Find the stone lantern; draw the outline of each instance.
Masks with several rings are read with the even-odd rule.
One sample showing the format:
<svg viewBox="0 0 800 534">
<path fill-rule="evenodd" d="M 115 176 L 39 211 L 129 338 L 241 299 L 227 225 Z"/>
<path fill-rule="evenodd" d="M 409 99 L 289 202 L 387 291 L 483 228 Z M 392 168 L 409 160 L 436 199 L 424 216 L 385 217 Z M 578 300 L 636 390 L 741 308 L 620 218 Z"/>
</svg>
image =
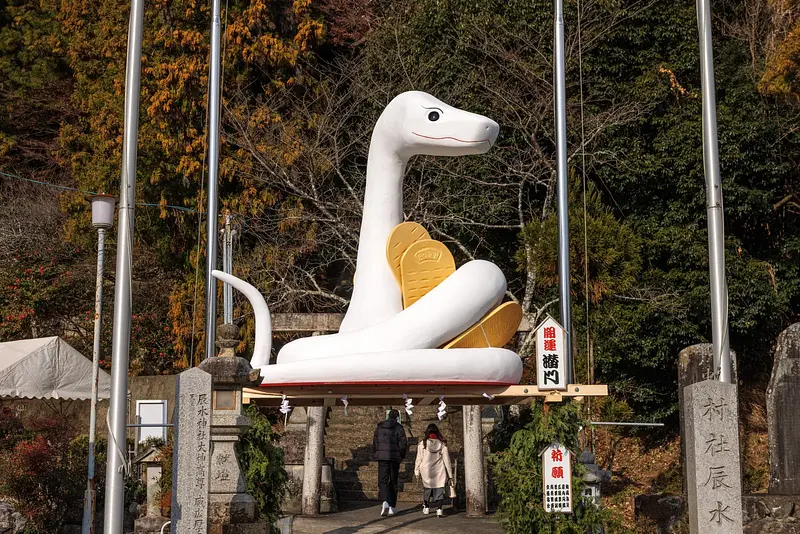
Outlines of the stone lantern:
<svg viewBox="0 0 800 534">
<path fill-rule="evenodd" d="M 234 348 L 238 342 L 238 328 L 231 324 L 222 324 L 217 331 L 217 344 L 220 349 L 219 356 L 207 358 L 198 367 L 212 376 L 211 448 L 208 510 L 209 534 L 245 534 L 266 532 L 267 524 L 254 522 L 257 514 L 254 498 L 246 493 L 246 485 L 235 452 L 235 444 L 251 425 L 249 418 L 242 414 L 242 391 L 244 386 L 254 386 L 260 383 L 259 372 L 244 359 L 235 355 Z"/>
<path fill-rule="evenodd" d="M 601 483 L 608 482 L 611 480 L 611 471 L 600 468 L 595 462 L 595 455 L 587 449 L 579 455 L 579 461 L 586 468 L 586 472 L 583 476 L 584 487 L 583 496 L 590 500 L 598 507 L 601 503 Z"/>
</svg>

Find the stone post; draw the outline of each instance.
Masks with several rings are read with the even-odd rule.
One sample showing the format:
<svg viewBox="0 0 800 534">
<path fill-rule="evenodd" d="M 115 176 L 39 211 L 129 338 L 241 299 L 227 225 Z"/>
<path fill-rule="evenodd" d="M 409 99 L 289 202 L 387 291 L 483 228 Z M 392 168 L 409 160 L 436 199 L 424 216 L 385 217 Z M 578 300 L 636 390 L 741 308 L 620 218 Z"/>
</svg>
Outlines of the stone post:
<svg viewBox="0 0 800 534">
<path fill-rule="evenodd" d="M 766 391 L 770 461 L 769 494 L 800 495 L 800 323 L 795 323 L 782 332 L 778 338 L 771 377 Z"/>
<path fill-rule="evenodd" d="M 160 493 L 160 483 L 162 471 L 161 467 L 157 465 L 149 466 L 146 466 L 146 497 L 147 501 L 146 512 L 147 516 L 160 516 L 161 512 Z"/>
<path fill-rule="evenodd" d="M 210 374 L 198 368 L 194 368 L 183 372 L 177 378 L 174 426 L 173 485 L 171 523 L 170 528 L 172 534 L 206 534 L 208 530 L 208 504 L 210 453 L 211 393 L 212 382 Z"/>
<path fill-rule="evenodd" d="M 134 534 L 160 534 L 161 528 L 169 519 L 161 516 L 161 494 L 160 487 L 162 472 L 160 464 L 161 458 L 161 454 L 154 448 L 152 448 L 138 461 L 145 470 L 146 480 L 146 516 L 135 519 L 134 526 Z"/>
<path fill-rule="evenodd" d="M 238 328 L 230 324 L 220 325 L 217 331 L 217 343 L 221 350 L 218 356 L 205 359 L 199 367 L 211 375 L 213 382 L 211 428 L 211 467 L 209 487 L 209 534 L 265 534 L 268 530 L 268 524 L 256 522 L 257 511 L 253 497 L 246 493 L 246 486 L 235 451 L 235 445 L 250 426 L 250 420 L 242 414 L 242 388 L 260 383 L 259 371 L 253 369 L 245 359 L 236 356 L 233 349 L 238 342 Z"/>
<path fill-rule="evenodd" d="M 280 440 L 280 444 L 284 455 L 284 467 L 289 477 L 288 487 L 281 503 L 281 511 L 287 514 L 298 515 L 302 513 L 302 492 L 304 465 L 305 449 L 307 437 L 307 411 L 305 407 L 297 406 L 289 413 L 287 423 L 283 430 Z"/>
<path fill-rule="evenodd" d="M 321 466 L 324 458 L 324 441 L 327 407 L 316 406 L 307 408 L 307 429 L 303 476 L 302 499 L 302 515 L 318 515 L 320 511 Z"/>
<path fill-rule="evenodd" d="M 681 442 L 681 464 L 683 472 L 683 494 L 687 493 L 687 482 L 689 475 L 687 471 L 685 429 L 684 398 L 684 389 L 689 385 L 714 378 L 713 347 L 711 343 L 691 345 L 679 352 L 678 375 L 679 419 Z M 737 360 L 735 351 L 731 350 L 732 379 L 734 384 L 738 383 Z"/>
<path fill-rule="evenodd" d="M 480 517 L 486 514 L 486 491 L 483 456 L 482 427 L 481 406 L 475 405 L 463 406 L 464 458 L 466 505 L 466 516 L 471 517 Z"/>
<path fill-rule="evenodd" d="M 685 431 L 688 480 L 687 484 L 690 527 L 691 534 L 741 534 L 743 530 L 742 495 L 738 425 L 737 390 L 735 385 L 712 380 L 706 380 L 686 387 L 684 393 Z"/>
</svg>

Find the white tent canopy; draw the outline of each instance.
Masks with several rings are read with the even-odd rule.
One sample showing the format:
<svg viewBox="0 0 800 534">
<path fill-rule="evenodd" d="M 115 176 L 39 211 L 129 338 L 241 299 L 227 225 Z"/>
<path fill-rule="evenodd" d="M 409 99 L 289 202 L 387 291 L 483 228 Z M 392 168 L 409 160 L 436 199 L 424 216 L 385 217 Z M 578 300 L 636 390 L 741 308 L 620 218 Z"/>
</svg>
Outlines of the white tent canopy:
<svg viewBox="0 0 800 534">
<path fill-rule="evenodd" d="M 92 388 L 92 362 L 58 336 L 0 343 L 0 397 L 51 399 L 90 399 Z M 107 372 L 99 370 L 98 398 L 110 398 L 110 377 Z"/>
</svg>

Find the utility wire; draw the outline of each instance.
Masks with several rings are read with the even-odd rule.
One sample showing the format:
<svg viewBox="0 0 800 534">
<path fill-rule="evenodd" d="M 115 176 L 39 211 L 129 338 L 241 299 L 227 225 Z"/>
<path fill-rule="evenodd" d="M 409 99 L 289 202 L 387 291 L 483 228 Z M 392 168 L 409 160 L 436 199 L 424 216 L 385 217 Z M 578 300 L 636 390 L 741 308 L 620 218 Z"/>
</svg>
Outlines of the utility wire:
<svg viewBox="0 0 800 534">
<path fill-rule="evenodd" d="M 85 195 L 94 195 L 98 194 L 97 192 L 61 185 L 39 180 L 27 178 L 20 176 L 0 171 L 0 176 L 27 182 L 38 185 L 81 193 Z M 196 210 L 182 206 L 154 203 L 140 202 L 136 202 L 136 206 L 165 208 L 172 209 L 189 213 L 196 213 Z"/>
</svg>

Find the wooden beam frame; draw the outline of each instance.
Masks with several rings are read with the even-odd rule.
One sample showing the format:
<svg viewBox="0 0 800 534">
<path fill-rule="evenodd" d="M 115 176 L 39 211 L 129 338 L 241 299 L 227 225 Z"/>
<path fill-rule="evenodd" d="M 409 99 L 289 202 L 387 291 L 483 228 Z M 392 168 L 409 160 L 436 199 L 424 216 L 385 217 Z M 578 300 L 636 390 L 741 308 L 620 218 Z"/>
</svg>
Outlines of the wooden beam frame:
<svg viewBox="0 0 800 534">
<path fill-rule="evenodd" d="M 284 395 L 292 406 L 334 406 L 343 405 L 340 398 L 346 395 L 350 406 L 403 405 L 403 394 L 417 401 L 416 406 L 433 404 L 441 394 L 448 406 L 473 405 L 500 405 L 521 404 L 532 400 L 537 397 L 542 397 L 545 402 L 560 402 L 566 397 L 608 396 L 608 385 L 595 385 L 569 384 L 566 391 L 542 391 L 535 385 L 492 386 L 426 385 L 340 385 L 333 384 L 324 386 L 299 386 L 287 385 L 283 387 L 274 386 L 257 388 L 245 388 L 243 394 L 244 403 L 251 403 L 266 407 L 279 406 Z"/>
</svg>

